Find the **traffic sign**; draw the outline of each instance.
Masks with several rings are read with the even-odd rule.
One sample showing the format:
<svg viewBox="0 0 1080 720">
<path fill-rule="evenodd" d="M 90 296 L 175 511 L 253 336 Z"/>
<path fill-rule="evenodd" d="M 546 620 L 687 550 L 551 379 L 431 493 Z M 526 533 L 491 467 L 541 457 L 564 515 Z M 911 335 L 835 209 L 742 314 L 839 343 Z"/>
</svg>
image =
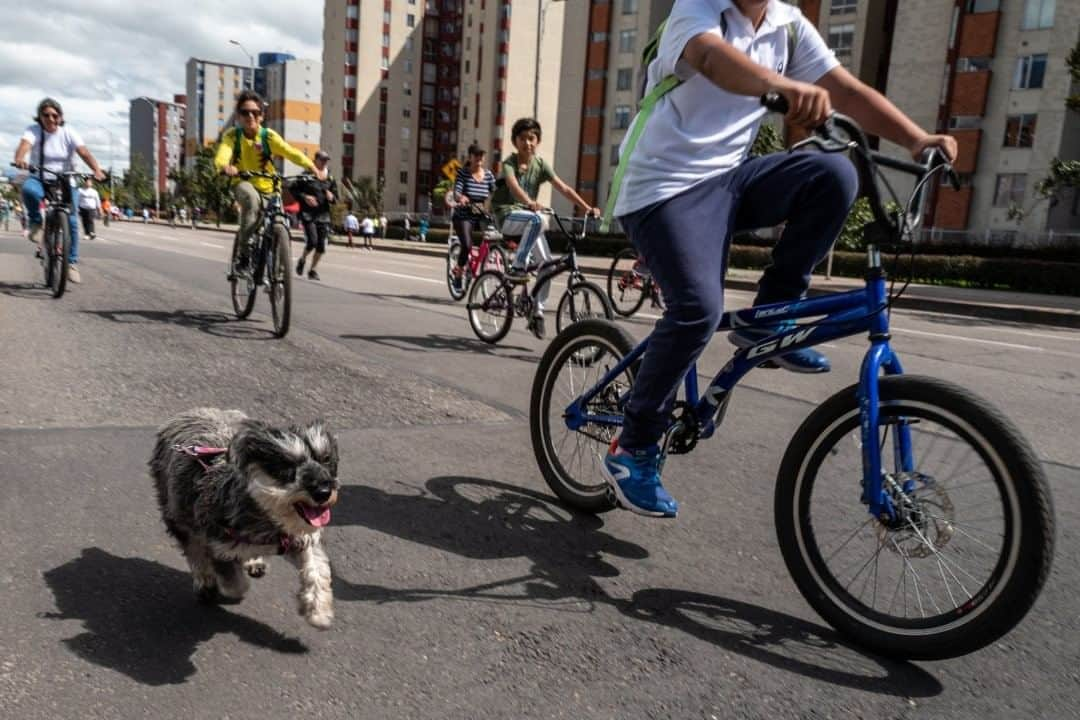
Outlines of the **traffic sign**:
<svg viewBox="0 0 1080 720">
<path fill-rule="evenodd" d="M 456 158 L 452 158 L 442 166 L 441 171 L 445 177 L 451 180 L 455 180 L 457 172 L 463 164 Z"/>
</svg>

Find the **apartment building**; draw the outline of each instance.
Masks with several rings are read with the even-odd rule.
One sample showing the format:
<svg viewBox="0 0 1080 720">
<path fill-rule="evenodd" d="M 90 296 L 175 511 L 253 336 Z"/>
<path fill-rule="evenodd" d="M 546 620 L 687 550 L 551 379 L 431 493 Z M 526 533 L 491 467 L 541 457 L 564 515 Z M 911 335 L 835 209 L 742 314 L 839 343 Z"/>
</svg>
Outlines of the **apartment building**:
<svg viewBox="0 0 1080 720">
<path fill-rule="evenodd" d="M 956 165 L 963 181 L 959 192 L 944 187 L 938 191 L 931 219 L 933 227 L 987 235 L 1021 233 L 1037 237 L 1049 231 L 1070 232 L 1080 230 L 1077 193 L 1071 192 L 1054 207 L 1035 201 L 1035 185 L 1047 175 L 1051 158 L 1080 159 L 1080 115 L 1064 108 L 1072 83 L 1065 60 L 1080 36 L 1080 3 L 1063 0 L 905 0 L 898 5 L 887 94 L 920 125 L 955 135 L 961 150 Z M 1008 217 L 1011 204 L 1031 210 L 1020 224 Z"/>
<path fill-rule="evenodd" d="M 173 183 L 168 178 L 169 174 L 183 164 L 186 117 L 186 96 L 176 95 L 171 102 L 143 97 L 131 99 L 129 109 L 130 155 L 129 161 L 132 166 L 140 165 L 146 169 L 157 186 L 158 194 L 171 191 Z"/>
<path fill-rule="evenodd" d="M 184 140 L 184 147 L 187 164 L 191 165 L 199 148 L 215 144 L 226 127 L 232 127 L 235 97 L 241 90 L 254 86 L 256 91 L 265 94 L 265 71 L 261 68 L 254 68 L 190 57 L 186 64 L 186 96 L 188 100 L 188 119 Z"/>
<path fill-rule="evenodd" d="M 314 157 L 320 146 L 321 128 L 321 90 L 322 66 L 320 62 L 309 60 L 298 60 L 290 57 L 265 65 L 266 98 L 268 107 L 264 124 L 277 132 L 291 144 L 310 158 Z M 289 175 L 301 172 L 302 168 L 289 161 L 276 158 L 275 163 L 279 172 Z"/>
</svg>

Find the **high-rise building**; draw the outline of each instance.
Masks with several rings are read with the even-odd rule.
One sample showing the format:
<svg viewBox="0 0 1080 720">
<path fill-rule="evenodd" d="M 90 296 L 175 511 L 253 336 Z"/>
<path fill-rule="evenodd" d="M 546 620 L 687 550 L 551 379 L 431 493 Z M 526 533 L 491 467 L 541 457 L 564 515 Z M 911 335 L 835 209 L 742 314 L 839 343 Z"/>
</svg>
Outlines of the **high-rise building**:
<svg viewBox="0 0 1080 720">
<path fill-rule="evenodd" d="M 311 60 L 297 60 L 290 57 L 265 66 L 266 97 L 268 108 L 264 124 L 277 132 L 291 144 L 310 158 L 314 157 L 320 146 L 321 124 L 321 63 Z M 275 159 L 279 172 L 290 175 L 301 172 L 301 168 L 288 161 Z"/>
<path fill-rule="evenodd" d="M 153 99 L 143 96 L 131 100 L 129 109 L 130 143 L 130 162 L 132 166 L 141 165 L 148 172 L 155 183 L 159 194 L 171 191 L 173 184 L 168 175 L 183 164 L 186 117 L 186 96 L 176 95 L 172 102 Z"/>
<path fill-rule="evenodd" d="M 1080 3 L 1053 0 L 906 0 L 897 6 L 887 95 L 922 127 L 952 134 L 959 140 L 960 152 L 956 167 L 962 178 L 959 192 L 943 187 L 938 191 L 931 220 L 935 228 L 985 234 L 1022 232 L 1037 236 L 1051 230 L 1056 232 L 1080 230 L 1080 202 L 1074 190 L 1054 206 L 1036 202 L 1035 185 L 1048 174 L 1051 158 L 1080 158 L 1080 114 L 1064 108 L 1072 84 L 1065 58 L 1078 42 Z M 1031 210 L 1020 224 L 1008 217 L 1011 204 Z"/>
<path fill-rule="evenodd" d="M 188 119 L 184 144 L 187 161 L 190 165 L 199 149 L 217 142 L 225 128 L 233 126 L 234 104 L 236 95 L 242 90 L 253 86 L 256 91 L 265 96 L 265 70 L 189 57 L 186 66 L 186 95 L 188 99 Z"/>
</svg>

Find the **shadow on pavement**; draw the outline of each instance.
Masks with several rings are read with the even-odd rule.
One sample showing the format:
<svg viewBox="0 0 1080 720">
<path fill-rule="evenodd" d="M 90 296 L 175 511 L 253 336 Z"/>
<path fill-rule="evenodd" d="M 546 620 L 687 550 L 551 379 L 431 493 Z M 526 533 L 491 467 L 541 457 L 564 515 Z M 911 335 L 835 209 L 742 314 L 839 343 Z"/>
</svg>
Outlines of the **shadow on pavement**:
<svg viewBox="0 0 1080 720">
<path fill-rule="evenodd" d="M 392 335 L 370 335 L 344 334 L 340 338 L 365 341 L 397 349 L 413 351 L 449 351 L 473 354 L 479 353 L 490 356 L 517 360 L 534 364 L 539 362 L 540 356 L 529 352 L 530 348 L 508 345 L 492 345 L 476 338 L 439 334 L 432 334 L 420 336 Z M 511 354 L 505 351 L 517 351 L 530 354 Z"/>
<path fill-rule="evenodd" d="M 242 321 L 229 314 L 211 311 L 177 310 L 172 312 L 153 310 L 82 310 L 81 312 L 94 315 L 117 323 L 129 324 L 167 323 L 187 328 L 193 328 L 218 337 L 236 339 L 250 339 L 267 340 L 276 339 L 270 327 L 257 327 L 250 324 L 251 321 Z"/>
<path fill-rule="evenodd" d="M 335 510 L 335 523 L 358 525 L 470 559 L 485 560 L 526 556 L 533 564 L 529 574 L 458 589 L 414 588 L 397 589 L 353 583 L 339 576 L 335 577 L 335 596 L 338 600 L 383 603 L 454 599 L 478 602 L 533 604 L 549 609 L 588 614 L 602 604 L 617 609 L 624 617 L 674 628 L 731 652 L 792 673 L 839 686 L 904 697 L 925 697 L 939 694 L 944 689 L 934 677 L 910 663 L 889 661 L 860 651 L 826 627 L 762 607 L 717 596 L 672 589 L 641 589 L 628 600 L 611 596 L 594 578 L 619 576 L 620 570 L 604 556 L 638 560 L 649 557 L 647 549 L 602 531 L 603 522 L 598 516 L 573 513 L 545 494 L 495 481 L 468 477 L 435 477 L 409 494 L 394 494 L 366 486 L 348 486 L 343 492 L 343 501 Z"/>
<path fill-rule="evenodd" d="M 0 294 L 6 295 L 11 297 L 37 299 L 52 299 L 52 291 L 41 282 L 0 282 Z"/>
<path fill-rule="evenodd" d="M 63 642 L 82 659 L 120 672 L 141 683 L 154 686 L 182 683 L 197 671 L 191 658 L 200 644 L 221 633 L 233 633 L 243 642 L 287 654 L 301 654 L 309 651 L 304 644 L 252 619 L 215 607 L 198 604 L 187 573 L 144 559 L 118 557 L 98 548 L 85 548 L 78 558 L 44 573 L 44 579 L 54 594 L 59 612 L 44 614 L 48 619 L 81 621 L 86 631 Z"/>
</svg>

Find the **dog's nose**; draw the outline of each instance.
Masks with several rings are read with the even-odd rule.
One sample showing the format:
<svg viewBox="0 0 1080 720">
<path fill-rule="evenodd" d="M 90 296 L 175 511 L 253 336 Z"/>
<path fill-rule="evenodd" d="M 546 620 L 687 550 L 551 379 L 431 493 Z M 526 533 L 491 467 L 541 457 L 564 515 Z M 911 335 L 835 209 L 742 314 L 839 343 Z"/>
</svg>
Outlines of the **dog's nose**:
<svg viewBox="0 0 1080 720">
<path fill-rule="evenodd" d="M 333 490 L 333 482 L 325 482 L 320 484 L 315 488 L 310 493 L 313 500 L 320 504 L 327 502 L 331 497 Z"/>
</svg>

